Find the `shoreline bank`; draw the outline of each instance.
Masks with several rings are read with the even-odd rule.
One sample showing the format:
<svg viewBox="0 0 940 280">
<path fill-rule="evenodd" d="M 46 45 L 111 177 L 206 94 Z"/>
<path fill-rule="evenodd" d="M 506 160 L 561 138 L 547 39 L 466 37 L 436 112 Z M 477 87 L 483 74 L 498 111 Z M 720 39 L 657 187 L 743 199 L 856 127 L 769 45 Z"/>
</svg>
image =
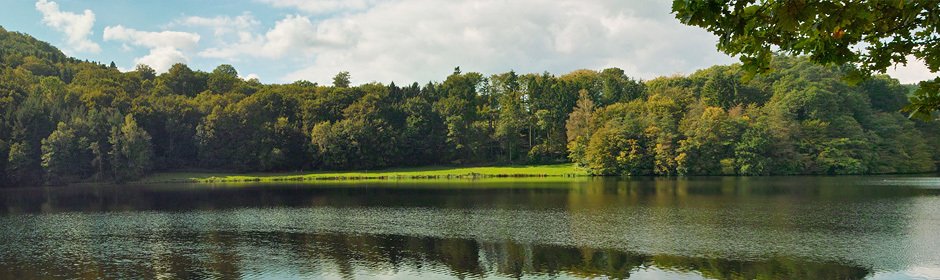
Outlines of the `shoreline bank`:
<svg viewBox="0 0 940 280">
<path fill-rule="evenodd" d="M 587 172 L 570 164 L 555 164 L 551 165 L 490 166 L 474 167 L 445 167 L 439 166 L 391 169 L 370 171 L 331 171 L 297 172 L 247 173 L 248 174 L 201 172 L 166 172 L 154 174 L 137 181 L 136 183 L 230 183 L 253 182 L 291 182 L 314 181 L 383 180 L 475 179 L 486 178 L 525 178 L 548 177 L 577 177 L 588 176 Z"/>
</svg>

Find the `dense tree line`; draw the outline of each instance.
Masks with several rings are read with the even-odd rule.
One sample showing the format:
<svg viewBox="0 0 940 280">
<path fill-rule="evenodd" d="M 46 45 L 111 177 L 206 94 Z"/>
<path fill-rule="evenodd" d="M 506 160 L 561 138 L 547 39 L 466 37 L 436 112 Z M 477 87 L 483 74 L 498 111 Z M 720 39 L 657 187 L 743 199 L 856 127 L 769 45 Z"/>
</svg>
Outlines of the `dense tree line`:
<svg viewBox="0 0 940 280">
<path fill-rule="evenodd" d="M 656 175 L 687 174 L 730 175 L 899 173 L 933 171 L 938 158 L 937 125 L 909 120 L 897 112 L 905 103 L 909 88 L 886 76 L 877 76 L 858 85 L 849 85 L 843 80 L 844 70 L 814 65 L 805 59 L 777 57 L 773 62 L 776 72 L 748 79 L 738 65 L 712 67 L 685 77 L 664 77 L 645 82 L 647 89 L 643 98 L 601 107 L 594 106 L 588 95 L 583 95 L 568 123 L 571 158 L 596 174 Z"/>
<path fill-rule="evenodd" d="M 351 86 L 349 72 L 338 73 L 330 86 L 300 80 L 290 84 L 266 84 L 239 78 L 235 68 L 224 64 L 209 72 L 196 71 L 180 63 L 160 75 L 145 64 L 123 74 L 115 66 L 76 60 L 27 35 L 0 30 L 0 184 L 9 186 L 82 181 L 129 181 L 155 170 L 190 168 L 245 172 L 326 169 L 364 169 L 441 164 L 533 163 L 574 162 L 599 175 L 782 174 L 842 174 L 934 171 L 940 155 L 940 127 L 934 122 L 911 121 L 898 112 L 911 89 L 884 75 L 855 85 L 844 82 L 844 68 L 816 66 L 801 58 L 778 57 L 774 61 L 779 71 L 748 78 L 739 65 L 710 67 L 688 76 L 673 76 L 641 81 L 627 77 L 621 69 L 581 70 L 558 76 L 547 73 L 521 74 L 511 72 L 487 76 L 457 69 L 441 82 L 404 85 L 372 83 Z"/>
</svg>

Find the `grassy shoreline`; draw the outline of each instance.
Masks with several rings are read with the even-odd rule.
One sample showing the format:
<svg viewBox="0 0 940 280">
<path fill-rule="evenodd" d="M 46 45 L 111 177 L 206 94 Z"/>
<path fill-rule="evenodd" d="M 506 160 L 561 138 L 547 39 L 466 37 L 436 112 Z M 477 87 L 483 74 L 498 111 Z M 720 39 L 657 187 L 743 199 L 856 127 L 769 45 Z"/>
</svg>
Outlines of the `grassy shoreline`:
<svg viewBox="0 0 940 280">
<path fill-rule="evenodd" d="M 326 171 L 304 172 L 260 173 L 249 173 L 245 174 L 231 173 L 196 172 L 173 172 L 157 173 L 139 180 L 138 183 L 229 183 L 252 182 L 286 182 L 319 181 L 368 180 L 412 180 L 435 179 L 458 179 L 543 177 L 574 177 L 587 176 L 587 173 L 571 164 L 555 164 L 551 165 L 488 166 L 478 167 L 448 167 L 438 166 L 392 169 L 369 171 Z"/>
</svg>

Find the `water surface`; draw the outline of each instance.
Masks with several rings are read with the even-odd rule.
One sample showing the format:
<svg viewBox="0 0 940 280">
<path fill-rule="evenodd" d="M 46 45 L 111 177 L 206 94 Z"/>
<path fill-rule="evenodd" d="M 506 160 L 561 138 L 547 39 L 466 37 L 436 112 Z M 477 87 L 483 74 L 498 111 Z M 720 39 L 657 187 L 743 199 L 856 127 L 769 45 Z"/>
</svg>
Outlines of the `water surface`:
<svg viewBox="0 0 940 280">
<path fill-rule="evenodd" d="M 0 190 L 0 279 L 55 278 L 192 278 L 237 279 L 323 278 L 334 279 L 569 278 L 601 277 L 643 279 L 759 278 L 780 279 L 940 279 L 940 177 L 873 176 L 869 177 L 735 177 L 541 180 L 354 182 L 303 184 L 81 186 Z"/>
</svg>

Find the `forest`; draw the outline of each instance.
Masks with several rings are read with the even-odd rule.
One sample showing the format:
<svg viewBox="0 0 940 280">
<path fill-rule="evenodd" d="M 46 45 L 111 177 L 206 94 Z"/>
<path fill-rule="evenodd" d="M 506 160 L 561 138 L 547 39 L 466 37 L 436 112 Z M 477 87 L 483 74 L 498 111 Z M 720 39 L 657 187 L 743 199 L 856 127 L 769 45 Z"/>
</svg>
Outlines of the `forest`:
<svg viewBox="0 0 940 280">
<path fill-rule="evenodd" d="M 911 173 L 935 171 L 940 160 L 940 122 L 911 120 L 899 112 L 914 89 L 882 74 L 854 84 L 845 79 L 852 67 L 819 66 L 802 57 L 775 56 L 771 62 L 773 71 L 752 76 L 738 64 L 714 66 L 694 73 L 643 80 L 627 77 L 622 69 L 578 70 L 563 75 L 511 72 L 489 75 L 457 69 L 439 81 L 404 84 L 367 83 L 352 86 L 350 72 L 339 72 L 328 86 L 301 80 L 288 84 L 262 84 L 257 79 L 243 80 L 231 65 L 221 65 L 207 73 L 178 63 L 161 75 L 144 64 L 124 73 L 115 66 L 71 58 L 49 44 L 28 35 L 0 28 L 0 186 L 54 185 L 75 182 L 129 182 L 153 172 L 172 170 L 218 170 L 238 172 L 381 169 L 391 167 L 439 165 L 478 165 L 573 162 L 594 175 L 731 175 Z"/>
</svg>

